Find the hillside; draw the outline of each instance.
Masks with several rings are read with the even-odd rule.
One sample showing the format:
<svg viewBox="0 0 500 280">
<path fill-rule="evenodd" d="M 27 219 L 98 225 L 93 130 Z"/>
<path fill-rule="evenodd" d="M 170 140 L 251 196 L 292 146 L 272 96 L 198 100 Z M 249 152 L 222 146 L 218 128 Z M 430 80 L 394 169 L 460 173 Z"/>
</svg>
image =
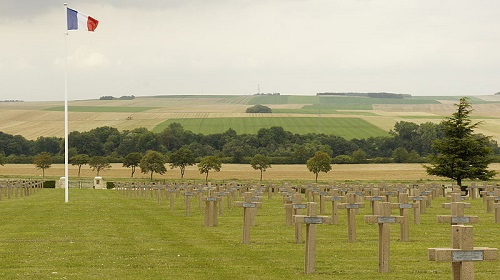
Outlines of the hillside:
<svg viewBox="0 0 500 280">
<path fill-rule="evenodd" d="M 383 135 L 391 129 L 397 121 L 407 121 L 416 123 L 431 122 L 439 122 L 442 118 L 450 115 L 455 109 L 454 105 L 460 97 L 416 97 L 400 99 L 333 96 L 268 96 L 264 95 L 254 96 L 194 96 L 164 96 L 138 97 L 133 100 L 81 100 L 69 102 L 69 131 L 87 131 L 93 128 L 103 126 L 111 126 L 123 131 L 141 127 L 159 131 L 168 123 L 190 121 L 192 125 L 183 124 L 186 128 L 196 132 L 207 133 L 224 131 L 231 127 L 239 133 L 256 131 L 261 126 L 281 125 L 286 129 L 295 133 L 320 132 L 338 134 L 345 137 L 365 137 Z M 23 136 L 28 139 L 35 139 L 40 136 L 53 136 L 62 137 L 64 133 L 64 123 L 63 102 L 0 102 L 0 131 L 11 134 Z M 476 131 L 491 136 L 500 141 L 500 95 L 470 97 L 474 108 L 473 117 L 475 121 L 484 121 Z M 246 114 L 245 109 L 256 104 L 264 104 L 273 110 L 273 114 Z M 252 126 L 252 130 L 242 130 Z"/>
</svg>

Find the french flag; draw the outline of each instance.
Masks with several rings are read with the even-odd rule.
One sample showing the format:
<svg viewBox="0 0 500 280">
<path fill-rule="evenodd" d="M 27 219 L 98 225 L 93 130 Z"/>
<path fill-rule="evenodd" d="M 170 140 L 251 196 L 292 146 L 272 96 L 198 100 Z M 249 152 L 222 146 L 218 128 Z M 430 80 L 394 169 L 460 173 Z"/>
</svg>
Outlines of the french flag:
<svg viewBox="0 0 500 280">
<path fill-rule="evenodd" d="M 68 8 L 67 9 L 67 24 L 68 30 L 85 30 L 92 31 L 92 32 L 97 28 L 98 24 L 98 20 L 95 19 L 89 16 L 83 14 L 75 10 Z"/>
</svg>

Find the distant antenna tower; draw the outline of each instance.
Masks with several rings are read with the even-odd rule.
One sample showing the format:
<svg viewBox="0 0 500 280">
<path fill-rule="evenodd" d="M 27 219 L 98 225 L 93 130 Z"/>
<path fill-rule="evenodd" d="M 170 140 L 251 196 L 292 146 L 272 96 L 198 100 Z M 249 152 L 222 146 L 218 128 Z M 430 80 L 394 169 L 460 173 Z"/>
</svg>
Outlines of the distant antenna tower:
<svg viewBox="0 0 500 280">
<path fill-rule="evenodd" d="M 260 84 L 258 84 L 258 93 L 260 96 Z"/>
</svg>

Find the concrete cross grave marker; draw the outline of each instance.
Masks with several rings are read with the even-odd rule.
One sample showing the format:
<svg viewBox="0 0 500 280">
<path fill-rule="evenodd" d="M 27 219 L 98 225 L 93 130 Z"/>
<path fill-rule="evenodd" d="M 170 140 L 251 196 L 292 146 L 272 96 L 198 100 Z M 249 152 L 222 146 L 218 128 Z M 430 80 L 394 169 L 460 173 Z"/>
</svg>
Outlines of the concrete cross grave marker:
<svg viewBox="0 0 500 280">
<path fill-rule="evenodd" d="M 175 206 L 175 200 L 177 189 L 176 191 L 175 187 L 172 187 L 168 189 L 169 205 L 170 210 L 173 211 Z"/>
<path fill-rule="evenodd" d="M 340 208 L 344 208 L 347 210 L 348 228 L 348 242 L 355 242 L 356 240 L 356 215 L 358 211 L 359 208 L 363 208 L 365 205 L 362 203 L 356 203 L 356 195 L 353 193 L 348 193 L 347 196 L 347 202 L 345 203 L 341 203 L 337 206 Z"/>
<path fill-rule="evenodd" d="M 493 261 L 498 259 L 498 248 L 478 247 L 473 247 L 473 226 L 456 225 L 452 225 L 452 248 L 428 248 L 428 257 L 430 261 L 445 262 L 452 262 L 452 280 L 474 280 L 474 272 L 473 261 Z"/>
<path fill-rule="evenodd" d="M 399 203 L 391 203 L 391 207 L 399 209 L 400 215 L 401 216 L 403 216 L 403 220 L 400 224 L 400 241 L 405 242 L 409 242 L 409 211 L 418 203 L 409 203 L 408 193 L 399 193 L 398 198 Z"/>
<path fill-rule="evenodd" d="M 427 203 L 428 197 L 424 195 L 418 195 L 414 196 L 409 196 L 410 199 L 415 202 L 418 203 L 418 207 L 420 214 L 424 214 L 426 213 Z"/>
<path fill-rule="evenodd" d="M 474 200 L 475 199 L 479 196 L 479 190 L 478 186 L 474 183 L 471 184 L 471 185 L 467 187 L 468 193 L 470 198 Z"/>
<path fill-rule="evenodd" d="M 307 204 L 302 203 L 302 197 L 300 193 L 297 193 L 293 195 L 292 212 L 292 221 L 295 227 L 295 243 L 302 243 L 303 240 L 302 235 L 302 229 L 301 224 L 295 222 L 293 217 L 300 214 L 301 209 L 307 209 Z"/>
<path fill-rule="evenodd" d="M 379 267 L 378 271 L 382 273 L 389 273 L 390 236 L 390 223 L 399 223 L 403 222 L 404 216 L 391 216 L 391 202 L 381 202 L 380 212 L 376 215 L 371 215 L 365 216 L 365 221 L 370 224 L 378 224 L 379 228 Z"/>
<path fill-rule="evenodd" d="M 399 193 L 397 190 L 383 190 L 385 191 L 381 191 L 380 194 L 381 195 L 385 196 L 385 201 L 387 202 L 391 202 L 393 197 L 397 197 Z"/>
<path fill-rule="evenodd" d="M 292 205 L 293 201 L 293 197 L 289 195 L 285 195 L 287 196 L 283 196 L 285 213 L 285 222 L 287 226 L 292 226 L 293 224 L 293 210 Z"/>
<path fill-rule="evenodd" d="M 245 192 L 243 195 L 244 201 L 235 201 L 234 203 L 235 207 L 241 207 L 244 209 L 243 218 L 243 239 L 242 244 L 250 244 L 250 229 L 252 224 L 255 220 L 256 208 L 260 208 L 263 204 L 260 202 L 252 202 L 253 194 L 252 192 Z"/>
<path fill-rule="evenodd" d="M 462 202 L 453 202 L 451 203 L 444 203 L 442 207 L 451 209 L 451 215 L 437 215 L 437 223 L 447 223 L 452 225 L 463 224 L 474 223 L 478 222 L 478 216 L 464 216 L 465 208 L 470 208 L 470 204 Z"/>
<path fill-rule="evenodd" d="M 495 223 L 500 223 L 500 202 L 499 204 L 500 198 L 500 189 L 495 189 L 495 195 L 494 202 L 492 208 L 494 209 L 495 217 Z"/>
<path fill-rule="evenodd" d="M 382 202 L 386 201 L 386 197 L 380 195 L 380 191 L 379 188 L 372 188 L 371 191 L 371 195 L 369 196 L 365 196 L 364 199 L 368 201 L 370 201 L 370 206 L 372 210 L 372 214 L 374 214 L 379 211 L 377 209 L 377 208 L 380 202 Z"/>
<path fill-rule="evenodd" d="M 481 195 L 485 204 L 487 203 L 487 197 L 489 196 L 493 196 L 494 194 L 494 187 L 492 185 L 489 185 L 485 186 L 483 191 L 480 191 L 480 195 Z"/>
<path fill-rule="evenodd" d="M 190 216 L 191 211 L 191 197 L 195 195 L 194 191 L 193 193 L 193 188 L 189 186 L 188 188 L 187 186 L 185 193 L 184 191 L 185 202 L 186 212 L 186 216 Z"/>
<path fill-rule="evenodd" d="M 296 224 L 306 224 L 306 237 L 305 260 L 305 266 L 304 270 L 306 274 L 315 273 L 316 245 L 316 228 L 318 224 L 329 223 L 331 218 L 327 216 L 317 216 L 317 203 L 313 202 L 309 202 L 307 205 L 307 215 L 295 215 L 294 218 Z"/>
<path fill-rule="evenodd" d="M 211 190 L 209 190 L 206 198 L 205 205 L 206 203 L 205 210 L 205 214 L 204 225 L 207 227 L 214 227 L 218 225 L 218 220 L 217 201 L 217 197 L 213 196 Z"/>
<path fill-rule="evenodd" d="M 326 200 L 332 202 L 332 224 L 338 224 L 338 206 L 342 201 L 344 198 L 344 196 L 339 196 L 339 190 L 337 189 L 331 189 L 330 191 L 330 195 L 325 197 Z"/>
<path fill-rule="evenodd" d="M 451 208 L 451 215 L 438 215 L 437 218 L 438 223 L 448 223 L 452 225 L 452 245 L 453 248 L 458 248 L 453 246 L 459 246 L 454 244 L 456 244 L 456 232 L 455 234 L 456 229 L 453 226 L 457 225 L 461 225 L 471 223 L 475 223 L 479 221 L 477 216 L 464 216 L 465 209 L 470 207 L 470 203 L 458 202 L 453 202 L 451 203 L 447 203 L 443 204 L 443 208 Z M 454 271 L 458 270 L 461 264 L 457 263 L 452 263 L 452 270 Z M 468 278 L 455 278 L 458 279 L 470 279 Z"/>
<path fill-rule="evenodd" d="M 328 196 L 328 192 L 324 191 L 325 190 L 321 190 L 317 192 L 319 196 L 320 208 L 320 215 L 324 215 L 326 210 L 326 197 Z"/>
<path fill-rule="evenodd" d="M 489 213 L 493 213 L 494 209 L 494 205 L 493 205 L 498 199 L 499 190 L 498 189 L 494 189 L 493 191 L 488 192 L 484 192 L 483 198 L 483 202 L 484 200 L 486 204 L 486 212 Z"/>
</svg>

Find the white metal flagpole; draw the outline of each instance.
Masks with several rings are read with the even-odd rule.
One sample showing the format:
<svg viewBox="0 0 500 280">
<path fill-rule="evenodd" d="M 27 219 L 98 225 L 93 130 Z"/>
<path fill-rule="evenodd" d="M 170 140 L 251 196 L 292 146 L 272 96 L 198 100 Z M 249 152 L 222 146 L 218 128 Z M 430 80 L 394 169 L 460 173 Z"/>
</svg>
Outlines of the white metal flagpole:
<svg viewBox="0 0 500 280">
<path fill-rule="evenodd" d="M 65 203 L 68 203 L 69 199 L 69 178 L 68 165 L 69 161 L 68 156 L 69 152 L 68 137 L 68 80 L 68 76 L 67 71 L 68 73 L 67 43 L 68 31 L 67 24 L 66 22 L 65 33 L 64 32 L 65 40 L 65 81 L 64 104 L 64 117 L 65 133 L 64 131 L 65 139 L 65 175 L 64 179 L 65 197 Z M 64 13 L 67 22 L 67 3 L 64 3 Z"/>
</svg>

